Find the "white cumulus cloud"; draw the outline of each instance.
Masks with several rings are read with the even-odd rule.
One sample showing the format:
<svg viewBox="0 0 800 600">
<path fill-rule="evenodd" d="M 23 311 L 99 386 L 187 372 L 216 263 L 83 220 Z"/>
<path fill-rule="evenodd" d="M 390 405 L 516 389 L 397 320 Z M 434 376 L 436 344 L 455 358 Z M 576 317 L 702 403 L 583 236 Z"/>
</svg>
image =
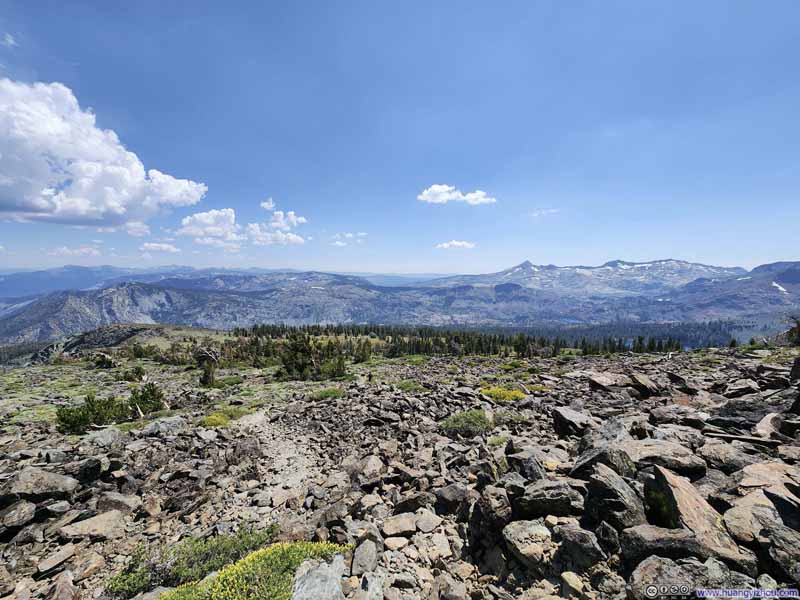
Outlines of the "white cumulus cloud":
<svg viewBox="0 0 800 600">
<path fill-rule="evenodd" d="M 440 243 L 436 245 L 436 248 L 441 249 L 472 249 L 477 245 L 468 241 L 451 240 L 451 241 Z"/>
<path fill-rule="evenodd" d="M 145 252 L 154 252 L 177 253 L 181 250 L 171 244 L 165 243 L 155 243 L 149 242 L 141 245 L 140 247 L 140 251 Z"/>
<path fill-rule="evenodd" d="M 240 247 L 240 242 L 246 238 L 240 233 L 241 227 L 236 221 L 235 209 L 229 208 L 223 209 L 216 209 L 191 215 L 182 219 L 181 226 L 176 233 L 180 236 L 191 236 L 197 244 L 217 247 L 229 251 L 237 251 Z"/>
<path fill-rule="evenodd" d="M 435 184 L 422 191 L 416 198 L 420 201 L 435 204 L 445 204 L 449 202 L 464 202 L 470 205 L 491 204 L 497 202 L 496 198 L 490 196 L 485 192 L 481 190 L 465 193 L 450 185 L 442 184 Z"/>
<path fill-rule="evenodd" d="M 305 242 L 304 238 L 292 232 L 286 232 L 279 229 L 275 230 L 271 229 L 264 224 L 256 223 L 249 223 L 246 228 L 247 234 L 253 244 L 261 246 L 270 245 L 299 245 Z"/>
<path fill-rule="evenodd" d="M 102 227 L 121 227 L 133 223 L 133 231 L 141 232 L 147 219 L 166 209 L 195 205 L 206 193 L 207 185 L 187 179 L 179 179 L 155 169 L 146 170 L 138 156 L 124 147 L 114 131 L 97 127 L 95 115 L 89 110 L 82 109 L 71 90 L 61 83 L 22 83 L 0 78 L 0 215 L 24 221 L 43 221 L 66 224 Z"/>
<path fill-rule="evenodd" d="M 196 244 L 211 246 L 230 251 L 239 251 L 242 243 L 248 240 L 255 245 L 296 245 L 304 243 L 304 238 L 290 230 L 307 222 L 306 218 L 298 216 L 292 211 L 274 211 L 271 220 L 267 223 L 249 223 L 244 227 L 237 223 L 235 209 L 225 208 L 194 214 L 183 219 L 176 235 L 192 236 Z"/>
<path fill-rule="evenodd" d="M 60 257 L 93 257 L 100 256 L 100 252 L 98 248 L 92 246 L 82 245 L 84 246 L 74 247 L 61 246 L 48 251 L 48 255 Z"/>
<path fill-rule="evenodd" d="M 7 48 L 13 48 L 18 46 L 18 43 L 15 37 L 9 32 L 5 32 L 0 40 L 0 45 L 1 45 Z"/>
<path fill-rule="evenodd" d="M 275 210 L 272 215 L 272 218 L 269 224 L 270 228 L 287 231 L 296 227 L 301 224 L 307 223 L 307 219 L 304 217 L 296 215 L 294 211 L 289 211 L 285 213 L 279 210 Z"/>
<path fill-rule="evenodd" d="M 260 205 L 264 210 L 271 211 L 275 210 L 276 206 L 276 205 L 274 201 L 271 197 L 266 200 L 261 202 Z"/>
</svg>

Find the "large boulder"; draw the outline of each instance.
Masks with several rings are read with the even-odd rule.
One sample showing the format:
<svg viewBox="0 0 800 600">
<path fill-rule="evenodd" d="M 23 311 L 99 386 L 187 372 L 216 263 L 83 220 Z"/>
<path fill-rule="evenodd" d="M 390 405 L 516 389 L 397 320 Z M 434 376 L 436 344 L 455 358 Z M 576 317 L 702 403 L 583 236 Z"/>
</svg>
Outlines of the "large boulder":
<svg viewBox="0 0 800 600">
<path fill-rule="evenodd" d="M 654 470 L 654 477 L 646 481 L 645 493 L 648 504 L 658 524 L 670 528 L 686 528 L 693 532 L 697 538 L 698 543 L 708 550 L 709 555 L 717 557 L 740 570 L 751 574 L 756 571 L 755 557 L 746 550 L 740 549 L 725 529 L 721 516 L 713 508 L 694 488 L 689 480 L 657 465 Z"/>
<path fill-rule="evenodd" d="M 746 395 L 760 393 L 760 388 L 757 382 L 751 379 L 739 379 L 728 384 L 725 389 L 723 395 L 729 398 L 738 398 Z"/>
<path fill-rule="evenodd" d="M 697 557 L 705 559 L 709 557 L 709 553 L 698 541 L 694 533 L 686 528 L 670 529 L 648 524 L 642 524 L 623 530 L 620 540 L 620 545 L 625 562 L 632 566 L 636 565 L 644 559 L 653 555 L 674 559 Z"/>
<path fill-rule="evenodd" d="M 36 505 L 26 500 L 20 500 L 6 508 L 0 511 L 0 532 L 3 527 L 8 528 L 14 528 L 21 527 L 29 522 L 34 518 L 36 511 Z"/>
<path fill-rule="evenodd" d="M 701 477 L 706 473 L 706 462 L 689 449 L 677 443 L 663 440 L 649 439 L 641 440 L 629 440 L 621 443 L 620 447 L 630 456 L 639 469 L 657 465 L 668 469 L 693 480 Z"/>
<path fill-rule="evenodd" d="M 784 575 L 794 583 L 800 586 L 800 532 L 785 526 L 779 522 L 773 522 L 766 525 L 767 537 L 769 541 L 768 554 Z"/>
<path fill-rule="evenodd" d="M 353 553 L 353 557 L 351 567 L 351 571 L 352 575 L 359 576 L 365 573 L 373 571 L 377 567 L 378 555 L 378 550 L 376 544 L 370 539 L 366 539 L 357 547 Z"/>
<path fill-rule="evenodd" d="M 597 464 L 589 479 L 586 503 L 586 514 L 589 520 L 594 523 L 605 521 L 619 530 L 641 524 L 646 522 L 644 506 L 640 498 L 624 479 L 604 464 Z"/>
<path fill-rule="evenodd" d="M 631 478 L 635 477 L 636 473 L 636 467 L 630 456 L 621 448 L 613 443 L 609 443 L 587 449 L 579 455 L 569 476 L 581 479 L 586 479 L 590 477 L 594 471 L 595 466 L 599 464 L 605 465 L 621 476 Z"/>
<path fill-rule="evenodd" d="M 342 592 L 341 583 L 345 568 L 344 560 L 341 555 L 337 555 L 330 564 L 320 561 L 305 561 L 298 569 L 295 576 L 291 600 L 344 600 L 345 596 Z"/>
<path fill-rule="evenodd" d="M 757 582 L 752 578 L 729 568 L 723 563 L 711 557 L 702 562 L 696 558 L 680 559 L 674 560 L 660 556 L 650 556 L 639 564 L 630 576 L 628 586 L 628 598 L 632 600 L 649 600 L 653 598 L 692 597 L 696 588 L 731 589 L 753 589 Z"/>
<path fill-rule="evenodd" d="M 479 511 L 481 520 L 484 526 L 490 530 L 498 533 L 503 527 L 511 521 L 512 515 L 512 507 L 505 489 L 492 486 L 487 486 L 483 491 L 480 500 L 476 503 L 475 511 Z"/>
<path fill-rule="evenodd" d="M 525 488 L 524 493 L 513 501 L 513 508 L 515 517 L 525 519 L 533 519 L 550 515 L 559 516 L 582 515 L 584 508 L 584 499 L 580 492 L 571 487 L 567 481 L 547 479 L 535 482 Z"/>
<path fill-rule="evenodd" d="M 743 468 L 748 465 L 759 462 L 759 458 L 746 453 L 729 443 L 711 438 L 707 440 L 706 443 L 697 450 L 697 454 L 706 462 L 708 466 L 719 470 L 727 474 L 730 474 Z"/>
<path fill-rule="evenodd" d="M 552 410 L 554 430 L 560 437 L 580 436 L 589 429 L 600 425 L 600 421 L 596 418 L 577 411 L 567 407 L 557 407 Z"/>
<path fill-rule="evenodd" d="M 19 471 L 3 488 L 0 497 L 21 498 L 31 500 L 35 502 L 50 499 L 63 499 L 68 498 L 79 488 L 79 481 L 71 477 L 55 473 L 36 467 L 29 466 Z"/>
<path fill-rule="evenodd" d="M 601 547 L 595 534 L 580 527 L 576 524 L 557 525 L 554 529 L 554 538 L 559 544 L 557 555 L 563 565 L 567 565 L 572 571 L 583 572 L 589 569 L 597 563 L 606 559 L 607 555 Z"/>
<path fill-rule="evenodd" d="M 543 524 L 542 520 L 520 520 L 508 524 L 502 531 L 502 535 L 509 551 L 521 564 L 538 575 L 543 574 L 547 569 L 557 549 L 557 544 L 553 542 L 550 530 Z"/>
<path fill-rule="evenodd" d="M 95 540 L 118 539 L 124 536 L 125 532 L 124 514 L 117 510 L 111 510 L 95 516 L 60 528 L 58 532 L 61 537 L 70 540 Z"/>
</svg>

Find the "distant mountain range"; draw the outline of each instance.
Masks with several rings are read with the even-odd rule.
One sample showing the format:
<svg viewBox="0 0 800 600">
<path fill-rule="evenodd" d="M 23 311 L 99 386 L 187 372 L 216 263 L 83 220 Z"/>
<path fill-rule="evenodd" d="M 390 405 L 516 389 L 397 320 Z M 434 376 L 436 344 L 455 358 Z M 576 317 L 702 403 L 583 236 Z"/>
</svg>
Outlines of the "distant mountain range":
<svg viewBox="0 0 800 600">
<path fill-rule="evenodd" d="M 423 276 L 370 276 L 294 271 L 203 269 L 168 267 L 152 270 L 121 269 L 114 267 L 71 267 L 35 272 L 6 274 L 0 280 L 0 343 L 11 343 L 55 339 L 104 325 L 125 322 L 182 324 L 221 329 L 263 322 L 294 324 L 329 323 L 368 323 L 523 327 L 544 324 L 584 324 L 624 322 L 680 322 L 724 319 L 779 324 L 789 314 L 800 311 L 800 262 L 773 263 L 750 270 L 712 266 L 670 259 L 641 263 L 613 261 L 597 267 L 534 265 L 528 261 L 497 273 L 440 277 L 425 280 Z"/>
<path fill-rule="evenodd" d="M 278 272 L 298 272 L 292 269 L 270 269 L 258 268 L 236 269 L 214 268 L 198 269 L 186 266 L 167 266 L 144 269 L 115 267 L 107 265 L 91 267 L 71 265 L 51 269 L 18 271 L 8 270 L 0 271 L 0 300 L 33 296 L 55 291 L 82 290 L 111 286 L 119 283 L 131 282 L 155 283 L 165 279 L 186 278 L 198 278 L 229 274 L 249 275 L 266 274 Z M 362 277 L 375 285 L 413 285 L 443 276 L 435 274 L 341 273 Z"/>
</svg>

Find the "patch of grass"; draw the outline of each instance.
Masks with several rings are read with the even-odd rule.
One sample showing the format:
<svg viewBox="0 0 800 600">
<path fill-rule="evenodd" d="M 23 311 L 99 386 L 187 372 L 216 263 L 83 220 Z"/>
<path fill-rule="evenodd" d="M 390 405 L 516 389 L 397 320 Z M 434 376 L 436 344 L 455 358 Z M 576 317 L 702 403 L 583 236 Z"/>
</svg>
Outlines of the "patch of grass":
<svg viewBox="0 0 800 600">
<path fill-rule="evenodd" d="M 405 361 L 407 364 L 416 366 L 423 365 L 429 362 L 430 359 L 431 358 L 425 355 L 409 355 L 405 357 Z"/>
<path fill-rule="evenodd" d="M 396 387 L 402 391 L 408 393 L 418 393 L 426 390 L 425 389 L 424 386 L 417 381 L 413 379 L 407 379 L 401 381 L 396 384 Z"/>
<path fill-rule="evenodd" d="M 11 417 L 10 424 L 25 424 L 37 422 L 46 422 L 51 423 L 56 421 L 57 417 L 57 407 L 50 405 L 39 405 L 22 409 Z"/>
<path fill-rule="evenodd" d="M 172 587 L 200 580 L 208 574 L 236 561 L 271 542 L 277 533 L 277 527 L 273 525 L 263 531 L 255 532 L 248 530 L 228 535 L 221 535 L 209 538 L 188 538 L 175 545 L 142 544 L 134 552 L 130 561 L 123 571 L 109 579 L 105 589 L 116 598 L 126 599 L 159 586 Z"/>
<path fill-rule="evenodd" d="M 545 393 L 551 391 L 549 390 L 551 389 L 544 385 L 539 384 L 535 384 L 535 385 L 528 386 L 529 391 L 533 393 Z"/>
<path fill-rule="evenodd" d="M 500 364 L 500 369 L 504 371 L 510 371 L 522 368 L 523 364 L 520 360 L 513 360 L 509 362 L 501 365 Z"/>
<path fill-rule="evenodd" d="M 449 435 L 461 435 L 465 437 L 473 437 L 487 432 L 491 430 L 493 426 L 493 422 L 482 409 L 473 409 L 452 415 L 441 422 L 441 426 L 445 433 Z"/>
<path fill-rule="evenodd" d="M 213 413 L 200 418 L 199 424 L 207 428 L 213 428 L 226 427 L 230 424 L 230 419 L 226 415 L 219 413 Z"/>
<path fill-rule="evenodd" d="M 268 600 L 291 600 L 295 571 L 305 561 L 311 559 L 330 560 L 337 554 L 347 551 L 348 547 L 322 542 L 294 542 L 292 543 L 278 543 L 254 552 L 236 563 L 223 568 L 215 577 L 206 582 L 187 585 L 161 596 L 159 600 L 247 600 L 251 599 Z"/>
<path fill-rule="evenodd" d="M 489 438 L 487 443 L 490 448 L 495 448 L 505 446 L 509 439 L 507 436 L 493 436 Z"/>
<path fill-rule="evenodd" d="M 502 403 L 510 402 L 523 399 L 526 395 L 524 393 L 518 390 L 497 386 L 492 386 L 490 387 L 485 387 L 481 388 L 481 393 L 491 398 L 497 402 Z"/>
<path fill-rule="evenodd" d="M 235 420 L 249 414 L 249 410 L 245 408 L 236 406 L 228 406 L 220 409 L 201 418 L 199 422 L 202 426 L 211 428 L 218 427 L 227 427 L 233 419 Z"/>
<path fill-rule="evenodd" d="M 506 411 L 499 411 L 494 415 L 495 424 L 499 426 L 519 424 L 518 425 L 529 423 L 529 418 Z"/>
<path fill-rule="evenodd" d="M 338 387 L 332 387 L 330 388 L 325 388 L 317 391 L 311 394 L 311 400 L 320 400 L 336 398 L 342 398 L 345 394 L 344 390 Z"/>
</svg>

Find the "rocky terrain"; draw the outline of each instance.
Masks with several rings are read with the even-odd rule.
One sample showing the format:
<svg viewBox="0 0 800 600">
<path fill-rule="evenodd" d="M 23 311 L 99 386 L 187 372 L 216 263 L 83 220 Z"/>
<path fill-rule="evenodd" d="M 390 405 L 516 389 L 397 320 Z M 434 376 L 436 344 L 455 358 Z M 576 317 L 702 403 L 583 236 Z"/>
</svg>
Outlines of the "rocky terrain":
<svg viewBox="0 0 800 600">
<path fill-rule="evenodd" d="M 19 343 L 58 339 L 101 326 L 126 322 L 175 324 L 219 329 L 263 323 L 310 324 L 400 324 L 404 325 L 525 327 L 546 324 L 574 325 L 578 324 L 703 322 L 723 319 L 738 323 L 755 322 L 767 336 L 784 328 L 787 316 L 800 312 L 800 264 L 782 263 L 761 266 L 749 272 L 670 260 L 641 263 L 614 261 L 599 267 L 570 267 L 536 266 L 526 262 L 500 273 L 442 278 L 407 286 L 381 286 L 363 277 L 314 272 L 199 271 L 179 269 L 142 273 L 121 274 L 97 281 L 105 272 L 80 275 L 95 284 L 88 290 L 67 289 L 43 295 L 0 300 L 0 343 Z M 75 276 L 57 278 L 59 283 L 41 282 L 39 275 L 23 274 L 34 279 L 8 283 L 12 276 L 6 276 L 6 295 L 12 290 L 50 289 L 45 284 L 64 285 L 81 279 Z"/>
<path fill-rule="evenodd" d="M 141 545 L 152 546 L 278 524 L 281 539 L 331 541 L 350 547 L 331 563 L 305 563 L 296 576 L 293 599 L 463 600 L 648 598 L 650 585 L 684 588 L 797 588 L 800 584 L 800 361 L 797 350 L 782 348 L 521 360 L 476 357 L 375 359 L 352 367 L 352 380 L 335 383 L 274 381 L 274 368 L 230 368 L 218 375 L 229 383 L 216 389 L 199 388 L 195 370 L 127 358 L 119 349 L 142 335 L 163 346 L 192 334 L 187 330 L 160 332 L 134 330 L 107 342 L 123 345 L 105 349 L 114 364 L 98 369 L 76 348 L 70 358 L 5 371 L 0 385 L 0 598 L 112 598 L 107 585 Z M 121 395 L 132 386 L 117 376 L 136 362 L 165 390 L 169 410 L 157 416 L 72 437 L 57 432 L 53 420 L 55 406 L 76 404 L 87 392 Z M 224 411 L 234 419 L 212 427 L 208 415 Z M 140 597 L 156 598 L 162 589 Z"/>
</svg>

